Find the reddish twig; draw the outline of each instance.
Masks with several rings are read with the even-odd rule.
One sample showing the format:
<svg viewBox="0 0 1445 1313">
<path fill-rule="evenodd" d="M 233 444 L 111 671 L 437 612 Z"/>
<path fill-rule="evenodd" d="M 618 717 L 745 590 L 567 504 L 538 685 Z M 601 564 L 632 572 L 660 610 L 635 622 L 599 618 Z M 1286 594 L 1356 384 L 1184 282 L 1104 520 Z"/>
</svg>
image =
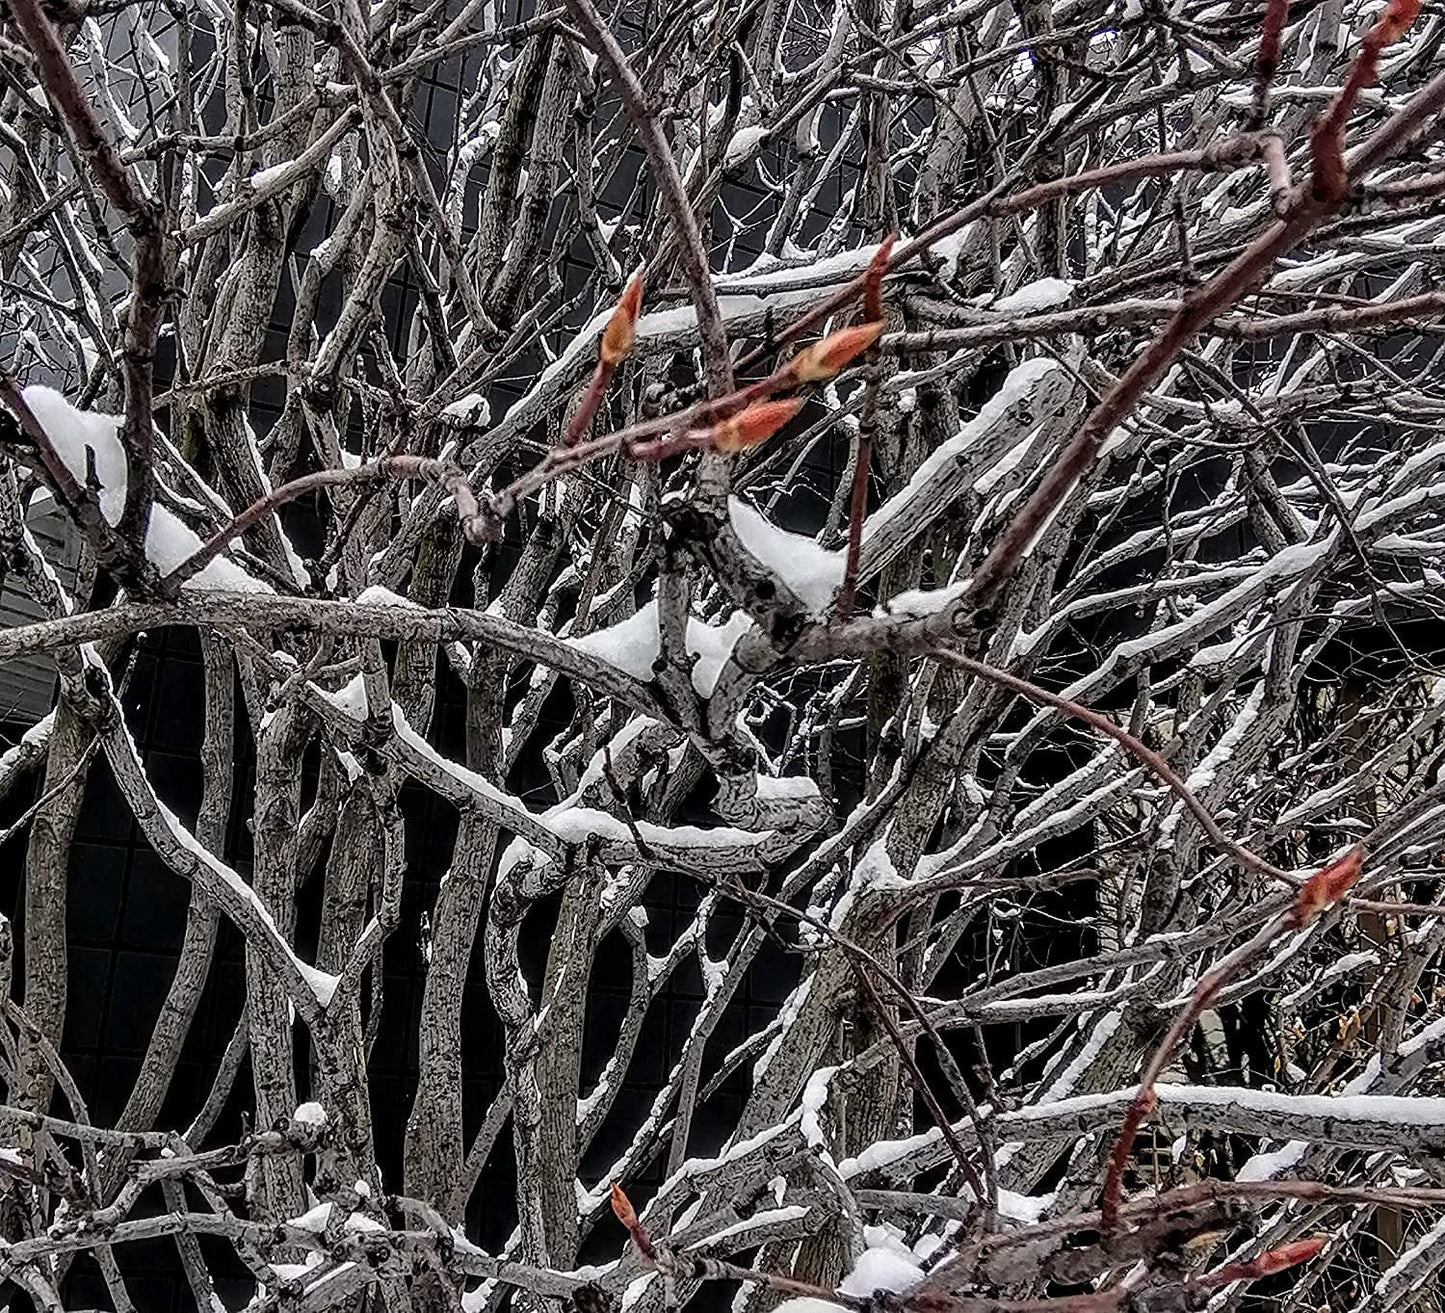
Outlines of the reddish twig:
<svg viewBox="0 0 1445 1313">
<path fill-rule="evenodd" d="M 1252 107 L 1248 124 L 1249 130 L 1258 131 L 1264 127 L 1268 119 L 1270 94 L 1274 77 L 1277 73 L 1282 33 L 1288 10 L 1288 0 L 1267 0 L 1256 64 Z"/>
<path fill-rule="evenodd" d="M 966 1181 L 983 1208 L 990 1213 L 996 1209 L 996 1195 L 992 1196 L 969 1158 L 965 1147 L 934 1095 L 908 1043 L 871 982 L 863 965 L 855 961 L 852 965 L 857 979 L 900 1057 L 914 1087 L 939 1129 Z M 898 981 L 895 990 L 900 996 L 910 993 Z"/>
<path fill-rule="evenodd" d="M 894 272 L 942 241 L 980 218 L 1000 218 L 1034 209 L 1077 193 L 1189 170 L 1224 171 L 1246 166 L 1261 158 L 1262 144 L 1256 136 L 1230 138 L 1200 150 L 1158 153 L 1042 182 L 1008 195 L 1006 188 L 1018 179 L 1005 180 L 975 201 L 940 219 L 890 253 L 886 272 Z M 739 369 L 754 367 L 766 355 L 799 339 L 826 319 L 855 301 L 863 292 L 871 275 L 869 268 L 741 359 Z"/>
<path fill-rule="evenodd" d="M 1295 887 L 1300 885 L 1299 879 L 1227 837 L 1212 815 L 1188 787 L 1186 783 L 1161 755 L 1106 716 L 1062 695 L 1047 690 L 1025 679 L 953 651 L 939 650 L 931 653 L 936 659 L 1051 707 L 1087 724 L 1116 741 L 1160 779 L 1191 813 L 1212 842 L 1244 868 Z"/>
<path fill-rule="evenodd" d="M 975 622 L 986 622 L 997 595 L 1068 493 L 1091 465 L 1104 439 L 1131 413 L 1149 387 L 1158 381 L 1189 342 L 1269 271 L 1273 264 L 1344 203 L 1351 183 L 1403 145 L 1445 99 L 1445 73 L 1437 76 L 1368 140 L 1350 162 L 1343 186 L 1322 187 L 1318 181 L 1295 195 L 1287 215 L 1260 236 L 1216 276 L 1195 291 L 1102 398 L 1002 534 L 975 575 L 961 605 L 974 608 Z M 1407 13 L 1418 0 L 1392 0 L 1387 14 L 1373 30 L 1380 45 L 1402 32 Z M 1248 138 L 1257 154 L 1262 148 L 1260 137 Z"/>
<path fill-rule="evenodd" d="M 863 524 L 867 510 L 867 495 L 872 459 L 872 442 L 877 423 L 881 365 L 881 354 L 876 343 L 869 350 L 865 365 L 866 373 L 850 494 L 848 530 L 844 572 L 836 606 L 837 618 L 845 620 L 851 615 L 854 603 Z M 891 235 L 885 239 L 874 256 L 866 273 L 863 290 L 865 319 L 881 328 L 883 320 L 882 283 L 895 238 Z"/>
<path fill-rule="evenodd" d="M 1353 63 L 1344 85 L 1316 124 L 1311 135 L 1311 191 L 1319 201 L 1335 204 L 1342 200 L 1349 191 L 1349 175 L 1344 158 L 1343 141 L 1345 125 L 1361 90 L 1377 80 L 1379 58 L 1384 48 L 1399 38 L 1419 14 L 1420 0 L 1390 0 L 1377 21 L 1364 35 L 1360 52 Z"/>
<path fill-rule="evenodd" d="M 635 339 L 635 330 L 643 293 L 643 278 L 640 272 L 632 278 L 605 328 L 599 343 L 598 363 L 577 410 L 568 424 L 563 437 L 563 446 L 574 446 L 590 426 L 612 377 L 621 361 L 630 353 Z"/>
<path fill-rule="evenodd" d="M 1224 988 L 1243 968 L 1268 949 L 1279 934 L 1306 926 L 1328 907 L 1337 902 L 1360 877 L 1365 851 L 1357 846 L 1307 880 L 1300 889 L 1295 904 L 1265 925 L 1252 939 L 1228 955 L 1200 978 L 1185 1009 L 1176 1017 L 1141 1074 L 1139 1090 L 1129 1108 L 1114 1148 L 1102 1195 L 1102 1228 L 1107 1235 L 1116 1231 L 1119 1225 L 1123 1178 L 1137 1133 L 1156 1103 L 1155 1084 L 1182 1041 Z"/>
<path fill-rule="evenodd" d="M 232 542 L 285 504 L 326 487 L 377 485 L 393 479 L 422 478 L 437 482 L 454 499 L 465 536 L 473 543 L 489 541 L 493 533 L 490 512 L 483 509 L 469 485 L 464 470 L 449 462 L 409 455 L 390 456 L 352 468 L 320 470 L 288 482 L 251 504 L 215 533 L 163 580 L 168 587 L 178 587 L 216 559 Z"/>
</svg>

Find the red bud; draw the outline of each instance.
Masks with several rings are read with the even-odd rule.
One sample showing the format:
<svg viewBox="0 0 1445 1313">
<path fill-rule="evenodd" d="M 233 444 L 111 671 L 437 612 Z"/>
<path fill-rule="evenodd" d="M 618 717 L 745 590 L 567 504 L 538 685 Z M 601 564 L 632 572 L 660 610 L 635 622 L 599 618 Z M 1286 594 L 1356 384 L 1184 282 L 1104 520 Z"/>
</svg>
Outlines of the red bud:
<svg viewBox="0 0 1445 1313">
<path fill-rule="evenodd" d="M 1326 1237 L 1318 1236 L 1296 1241 L 1261 1255 L 1257 1261 L 1261 1276 L 1275 1273 L 1311 1260 L 1323 1250 L 1328 1242 Z"/>
<path fill-rule="evenodd" d="M 614 1182 L 611 1186 L 611 1204 L 613 1212 L 619 1221 L 630 1230 L 638 1225 L 638 1219 L 634 1209 L 628 1197 L 620 1185 Z"/>
<path fill-rule="evenodd" d="M 1296 1241 L 1265 1253 L 1254 1259 L 1228 1264 L 1197 1280 L 1205 1288 L 1222 1286 L 1237 1281 L 1253 1280 L 1282 1271 L 1309 1261 L 1318 1255 L 1328 1244 L 1327 1237 L 1318 1236 Z"/>
<path fill-rule="evenodd" d="M 1376 23 L 1376 32 L 1382 44 L 1390 43 L 1398 39 L 1413 22 L 1420 12 L 1422 0 L 1390 0 Z"/>
<path fill-rule="evenodd" d="M 1358 880 L 1362 872 L 1365 853 L 1363 846 L 1357 844 L 1343 856 L 1310 877 L 1299 891 L 1294 913 L 1296 922 L 1301 926 L 1308 925 L 1321 913 L 1341 899 Z"/>
<path fill-rule="evenodd" d="M 883 325 L 880 319 L 840 330 L 805 349 L 796 356 L 790 366 L 791 372 L 799 382 L 818 382 L 833 378 L 843 367 L 868 348 L 879 338 Z"/>
<path fill-rule="evenodd" d="M 721 421 L 712 428 L 710 437 L 711 445 L 720 452 L 735 453 L 760 444 L 793 418 L 803 403 L 798 398 L 760 403 L 735 416 Z"/>
<path fill-rule="evenodd" d="M 603 363 L 610 367 L 615 367 L 630 353 L 635 339 L 635 327 L 640 309 L 643 291 L 642 277 L 640 273 L 632 278 L 606 326 L 600 343 L 599 354 Z"/>
</svg>

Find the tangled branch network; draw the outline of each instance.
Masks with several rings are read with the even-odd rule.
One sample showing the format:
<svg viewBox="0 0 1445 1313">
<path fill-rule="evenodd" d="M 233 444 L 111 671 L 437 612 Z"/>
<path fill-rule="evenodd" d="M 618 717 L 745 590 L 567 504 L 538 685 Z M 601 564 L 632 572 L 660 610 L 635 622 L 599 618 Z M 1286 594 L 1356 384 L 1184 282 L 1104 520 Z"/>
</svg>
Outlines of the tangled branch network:
<svg viewBox="0 0 1445 1313">
<path fill-rule="evenodd" d="M 0 515 L 3 672 L 45 670 L 50 707 L 8 722 L 0 769 L 8 917 L 0 926 L 0 1301 L 40 1310 L 145 1308 L 138 1255 L 168 1254 L 188 1308 L 266 1310 L 733 1309 L 748 1313 L 1047 1313 L 1436 1308 L 1445 1254 L 1445 681 L 1444 288 L 1445 14 L 1416 0 L 815 0 L 538 6 L 483 0 L 10 0 L 0 12 Z M 117 1092 L 73 1058 L 78 814 L 101 790 L 191 901 L 134 1085 Z M 204 672 L 196 706 L 165 680 L 138 700 L 136 671 L 159 630 Z M 200 725 L 193 796 L 158 771 L 146 725 Z M 212 1006 L 231 1008 L 199 1091 L 186 1084 Z M 222 936 L 243 946 L 244 989 L 226 992 Z M 420 867 L 443 815 L 444 874 Z"/>
</svg>

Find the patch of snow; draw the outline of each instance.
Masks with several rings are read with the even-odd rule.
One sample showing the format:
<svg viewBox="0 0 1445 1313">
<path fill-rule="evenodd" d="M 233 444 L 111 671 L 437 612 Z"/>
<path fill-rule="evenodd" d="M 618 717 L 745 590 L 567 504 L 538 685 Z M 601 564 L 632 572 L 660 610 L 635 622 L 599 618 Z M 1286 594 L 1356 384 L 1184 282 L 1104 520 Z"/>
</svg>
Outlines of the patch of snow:
<svg viewBox="0 0 1445 1313">
<path fill-rule="evenodd" d="M 369 585 L 355 598 L 357 605 L 382 605 L 399 606 L 414 609 L 421 609 L 417 603 L 381 585 Z"/>
<path fill-rule="evenodd" d="M 821 796 L 817 783 L 812 778 L 805 776 L 789 776 L 785 777 L 759 776 L 756 782 L 756 796 L 761 799 L 770 800 L 783 800 L 810 801 Z"/>
<path fill-rule="evenodd" d="M 1054 1103 L 1071 1095 L 1079 1079 L 1098 1056 L 1122 1023 L 1122 1012 L 1115 1011 L 1107 1014 L 1099 1020 L 1084 1047 L 1040 1096 L 1039 1104 Z"/>
<path fill-rule="evenodd" d="M 958 230 L 938 239 L 932 243 L 930 250 L 941 262 L 940 272 L 945 279 L 950 279 L 956 276 L 961 255 L 971 237 L 974 225 L 969 223 Z"/>
<path fill-rule="evenodd" d="M 801 1100 L 802 1113 L 800 1126 L 805 1142 L 812 1148 L 826 1152 L 826 1140 L 819 1117 L 828 1097 L 830 1080 L 837 1070 L 837 1066 L 827 1066 L 814 1071 L 809 1078 L 803 1092 Z"/>
<path fill-rule="evenodd" d="M 844 552 L 827 551 L 810 538 L 780 529 L 749 504 L 736 498 L 729 498 L 729 517 L 734 531 L 743 547 L 774 574 L 815 613 L 827 608 L 841 584 L 844 570 Z"/>
<path fill-rule="evenodd" d="M 725 147 L 723 165 L 726 170 L 736 168 L 753 155 L 768 136 L 768 129 L 761 124 L 741 129 L 733 134 Z"/>
<path fill-rule="evenodd" d="M 366 718 L 368 709 L 363 676 L 357 673 L 339 690 L 322 694 L 327 700 L 352 719 L 360 721 Z"/>
<path fill-rule="evenodd" d="M 318 1234 L 323 1233 L 329 1223 L 333 1206 L 329 1201 L 319 1204 L 300 1216 L 290 1220 L 288 1224 L 294 1228 Z"/>
<path fill-rule="evenodd" d="M 1046 277 L 1020 287 L 1014 292 L 992 303 L 989 307 L 992 311 L 1003 314 L 1022 314 L 1043 312 L 1067 303 L 1074 292 L 1074 282 L 1056 277 Z"/>
<path fill-rule="evenodd" d="M 698 657 L 691 673 L 691 683 L 700 696 L 709 697 L 713 694 L 720 676 L 739 639 L 752 627 L 753 622 L 746 612 L 738 609 L 722 626 L 713 626 L 691 616 L 686 627 L 685 644 L 689 653 Z"/>
<path fill-rule="evenodd" d="M 801 1205 L 791 1205 L 774 1209 L 763 1210 L 688 1245 L 687 1250 L 695 1249 L 737 1236 L 747 1235 L 751 1231 L 800 1219 L 807 1215 L 808 1209 Z"/>
<path fill-rule="evenodd" d="M 620 1309 L 623 1313 L 637 1303 L 645 1292 L 648 1286 L 659 1274 L 655 1271 L 649 1271 L 635 1279 L 629 1284 L 623 1293 L 620 1303 Z"/>
<path fill-rule="evenodd" d="M 916 618 L 924 618 L 939 613 L 961 597 L 968 587 L 969 578 L 942 588 L 904 590 L 879 605 L 874 612 L 876 617 L 902 616 Z"/>
<path fill-rule="evenodd" d="M 258 192 L 267 190 L 279 181 L 288 170 L 292 167 L 293 161 L 288 160 L 258 171 L 251 175 L 248 180 L 251 187 Z"/>
<path fill-rule="evenodd" d="M 490 421 L 490 404 L 487 398 L 476 392 L 471 392 L 444 407 L 441 413 L 443 417 L 456 419 L 480 427 L 485 427 Z"/>
<path fill-rule="evenodd" d="M 1036 1223 L 1053 1203 L 1056 1197 L 1056 1191 L 1038 1197 L 1023 1195 L 1001 1188 L 998 1192 L 998 1211 L 1002 1216 L 1025 1223 Z"/>
<path fill-rule="evenodd" d="M 258 917 L 271 933 L 280 950 L 288 957 L 323 1009 L 329 1005 L 341 978 L 303 962 L 294 952 L 279 931 L 269 910 L 239 874 L 214 855 L 184 826 L 176 815 L 158 800 L 157 812 L 173 839 L 211 869 L 243 901 L 252 905 Z M 132 742 L 132 750 L 139 755 Z"/>
<path fill-rule="evenodd" d="M 906 1293 L 919 1283 L 923 1275 L 922 1268 L 912 1256 L 890 1246 L 878 1245 L 865 1250 L 850 1273 L 844 1278 L 839 1288 L 844 1293 L 869 1296 L 880 1289 L 896 1293 Z"/>
<path fill-rule="evenodd" d="M 651 681 L 655 664 L 661 653 L 657 603 L 655 599 L 646 603 L 627 619 L 565 642 L 600 659 L 638 680 Z M 691 674 L 693 686 L 702 697 L 711 696 L 721 672 L 738 640 L 753 624 L 745 612 L 736 611 L 722 626 L 713 626 L 696 617 L 688 617 L 684 644 L 689 654 L 697 658 Z"/>
<path fill-rule="evenodd" d="M 320 1103 L 313 1101 L 308 1101 L 299 1105 L 292 1114 L 292 1119 L 295 1123 L 318 1128 L 326 1125 L 328 1121 L 328 1114 Z"/>
<path fill-rule="evenodd" d="M 23 390 L 24 400 L 43 428 L 62 461 L 83 488 L 89 485 L 92 463 L 101 513 L 111 526 L 118 524 L 124 507 L 129 471 L 120 436 L 122 417 L 78 410 L 63 395 L 44 385 L 30 385 Z M 165 575 L 194 555 L 202 544 L 200 538 L 166 506 L 153 505 L 145 543 L 145 556 Z M 271 593 L 271 588 L 222 556 L 210 562 L 183 585 L 187 588 L 259 593 Z"/>
</svg>

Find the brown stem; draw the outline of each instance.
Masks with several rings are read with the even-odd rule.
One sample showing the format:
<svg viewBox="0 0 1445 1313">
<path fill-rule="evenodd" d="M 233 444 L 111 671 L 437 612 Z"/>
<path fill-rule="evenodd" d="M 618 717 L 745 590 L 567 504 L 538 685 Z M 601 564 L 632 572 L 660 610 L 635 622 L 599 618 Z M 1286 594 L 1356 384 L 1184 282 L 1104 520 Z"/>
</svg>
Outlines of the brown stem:
<svg viewBox="0 0 1445 1313">
<path fill-rule="evenodd" d="M 1027 680 L 953 651 L 939 650 L 932 654 L 936 659 L 1058 710 L 1087 724 L 1116 741 L 1160 779 L 1191 813 L 1213 843 L 1244 868 L 1296 887 L 1302 883 L 1299 878 L 1279 868 L 1226 836 L 1210 813 L 1163 757 L 1109 718 L 1077 702 L 1034 684 Z"/>
<path fill-rule="evenodd" d="M 445 462 L 417 456 L 395 455 L 353 468 L 316 471 L 281 485 L 240 512 L 165 578 L 166 585 L 177 587 L 191 578 L 222 553 L 228 545 L 285 504 L 325 487 L 377 484 L 391 479 L 426 478 L 440 483 L 456 502 L 459 517 L 469 538 L 476 532 L 482 532 L 481 522 L 491 518 L 480 508 L 462 470 Z"/>
<path fill-rule="evenodd" d="M 1278 66 L 1281 36 L 1288 10 L 1288 0 L 1267 0 L 1256 64 L 1252 109 L 1248 123 L 1250 130 L 1257 131 L 1263 128 L 1268 120 L 1270 92 Z"/>
</svg>

